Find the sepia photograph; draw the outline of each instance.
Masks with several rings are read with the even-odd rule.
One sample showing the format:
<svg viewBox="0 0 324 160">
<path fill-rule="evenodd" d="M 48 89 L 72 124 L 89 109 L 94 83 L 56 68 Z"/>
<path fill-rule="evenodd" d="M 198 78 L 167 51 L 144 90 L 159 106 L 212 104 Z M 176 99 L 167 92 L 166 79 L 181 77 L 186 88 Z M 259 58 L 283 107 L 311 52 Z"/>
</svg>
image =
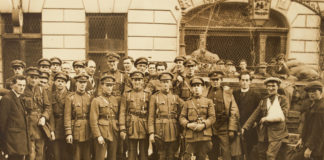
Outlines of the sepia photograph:
<svg viewBox="0 0 324 160">
<path fill-rule="evenodd" d="M 324 100 L 323 96 L 324 76 L 324 0 L 0 0 L 0 160 L 324 160 Z"/>
</svg>

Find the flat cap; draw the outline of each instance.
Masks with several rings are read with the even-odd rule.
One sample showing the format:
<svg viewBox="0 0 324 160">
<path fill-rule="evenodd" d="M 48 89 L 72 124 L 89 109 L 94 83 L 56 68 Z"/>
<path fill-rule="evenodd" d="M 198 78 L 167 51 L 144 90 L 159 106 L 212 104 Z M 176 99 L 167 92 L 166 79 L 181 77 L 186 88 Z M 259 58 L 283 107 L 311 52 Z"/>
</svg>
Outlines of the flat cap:
<svg viewBox="0 0 324 160">
<path fill-rule="evenodd" d="M 63 72 L 59 72 L 57 73 L 56 73 L 54 77 L 54 81 L 58 80 L 56 79 L 61 79 L 67 82 L 69 80 L 69 76 Z"/>
<path fill-rule="evenodd" d="M 60 58 L 56 57 L 52 57 L 50 60 L 52 64 L 57 64 L 62 65 L 62 60 Z"/>
<path fill-rule="evenodd" d="M 323 84 L 321 82 L 317 81 L 312 81 L 314 82 L 309 82 L 304 89 L 305 91 L 318 90 L 316 89 L 321 90 L 323 89 Z"/>
<path fill-rule="evenodd" d="M 267 68 L 267 63 L 265 62 L 261 62 L 259 65 L 260 68 Z"/>
<path fill-rule="evenodd" d="M 51 61 L 49 59 L 45 58 L 40 58 L 42 59 L 39 59 L 37 63 L 39 67 L 40 66 L 51 66 Z"/>
<path fill-rule="evenodd" d="M 169 72 L 162 72 L 159 76 L 159 80 L 172 80 L 173 79 L 173 75 Z"/>
<path fill-rule="evenodd" d="M 76 66 L 85 67 L 85 65 L 84 61 L 76 60 L 78 61 L 73 61 L 72 66 L 75 67 Z"/>
<path fill-rule="evenodd" d="M 107 53 L 106 56 L 107 60 L 110 61 L 119 61 L 120 60 L 120 56 L 116 53 L 112 52 L 111 53 Z"/>
<path fill-rule="evenodd" d="M 39 77 L 42 78 L 49 79 L 50 75 L 48 72 L 41 72 Z"/>
<path fill-rule="evenodd" d="M 194 66 L 198 64 L 198 63 L 195 59 L 189 58 L 190 59 L 186 59 L 184 62 L 184 66 Z"/>
<path fill-rule="evenodd" d="M 25 74 L 28 75 L 33 75 L 40 76 L 41 72 L 40 71 L 37 67 L 29 67 L 25 70 Z"/>
<path fill-rule="evenodd" d="M 25 68 L 26 67 L 26 63 L 24 61 L 18 60 L 15 60 L 11 61 L 11 66 L 12 68 L 19 67 Z"/>
<path fill-rule="evenodd" d="M 74 77 L 76 81 L 83 82 L 87 82 L 89 80 L 89 76 L 87 74 L 83 73 L 80 74 Z"/>
<path fill-rule="evenodd" d="M 223 78 L 224 74 L 225 75 L 223 71 L 219 70 L 214 70 L 216 71 L 211 71 L 208 75 L 209 78 L 212 79 L 216 79 Z"/>
<path fill-rule="evenodd" d="M 116 80 L 115 79 L 112 75 L 105 75 L 101 77 L 100 81 L 104 83 L 107 83 L 114 84 Z"/>
<path fill-rule="evenodd" d="M 217 65 L 224 65 L 226 63 L 221 59 L 217 61 Z"/>
<path fill-rule="evenodd" d="M 190 85 L 192 86 L 194 84 L 200 84 L 204 85 L 204 80 L 200 77 L 194 77 L 190 79 Z"/>
<path fill-rule="evenodd" d="M 228 65 L 233 65 L 233 61 L 231 60 L 226 60 L 225 64 Z"/>
<path fill-rule="evenodd" d="M 175 63 L 179 61 L 185 61 L 187 59 L 183 56 L 177 56 L 174 60 Z"/>
<path fill-rule="evenodd" d="M 137 64 L 146 64 L 147 66 L 148 62 L 148 59 L 145 57 L 140 57 L 136 59 L 134 63 L 135 67 Z"/>
<path fill-rule="evenodd" d="M 278 84 L 278 87 L 280 85 L 282 81 L 281 80 L 280 78 L 274 77 L 269 77 L 268 79 L 267 77 L 264 81 L 264 83 L 265 85 L 270 82 L 274 82 Z"/>
<path fill-rule="evenodd" d="M 144 77 L 144 73 L 140 71 L 132 71 L 134 72 L 130 73 L 130 77 L 133 79 L 140 78 L 138 79 L 143 79 Z"/>
</svg>

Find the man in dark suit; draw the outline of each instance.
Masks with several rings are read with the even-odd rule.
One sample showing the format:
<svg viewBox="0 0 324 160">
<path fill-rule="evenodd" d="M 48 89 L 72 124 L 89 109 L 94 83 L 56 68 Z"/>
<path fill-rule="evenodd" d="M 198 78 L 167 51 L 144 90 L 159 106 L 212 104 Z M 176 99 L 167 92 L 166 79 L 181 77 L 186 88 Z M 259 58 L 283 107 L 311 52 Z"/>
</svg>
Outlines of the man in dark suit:
<svg viewBox="0 0 324 160">
<path fill-rule="evenodd" d="M 260 94 L 259 94 L 250 88 L 251 82 L 252 82 L 252 78 L 249 72 L 242 72 L 239 77 L 240 87 L 240 89 L 234 90 L 233 93 L 236 103 L 237 103 L 240 115 L 240 126 L 243 126 L 244 124 L 248 119 L 257 107 L 260 101 Z M 248 153 L 244 153 L 248 160 L 249 159 L 253 159 L 250 154 L 253 148 L 253 146 L 257 144 L 257 134 L 255 129 L 252 129 L 245 133 L 244 138 L 244 151 Z"/>
<path fill-rule="evenodd" d="M 28 132 L 27 127 L 26 112 L 24 107 L 20 99 L 21 94 L 23 94 L 26 86 L 26 80 L 24 76 L 16 76 L 11 79 L 11 87 L 12 89 L 9 94 L 5 95 L 0 102 L 0 130 L 1 138 L 3 138 L 5 152 L 9 154 L 8 160 L 23 160 L 28 153 L 29 148 L 28 147 Z"/>
<path fill-rule="evenodd" d="M 278 89 L 280 86 L 281 81 L 279 78 L 271 77 L 265 80 L 264 83 L 266 86 L 268 94 L 266 97 L 262 98 L 257 108 L 245 123 L 242 130 L 243 135 L 247 131 L 253 126 L 255 122 L 257 123 L 258 139 L 258 160 L 275 160 L 283 143 L 288 136 L 288 133 L 286 123 L 286 117 L 288 113 L 288 102 L 286 97 L 278 94 Z"/>
</svg>

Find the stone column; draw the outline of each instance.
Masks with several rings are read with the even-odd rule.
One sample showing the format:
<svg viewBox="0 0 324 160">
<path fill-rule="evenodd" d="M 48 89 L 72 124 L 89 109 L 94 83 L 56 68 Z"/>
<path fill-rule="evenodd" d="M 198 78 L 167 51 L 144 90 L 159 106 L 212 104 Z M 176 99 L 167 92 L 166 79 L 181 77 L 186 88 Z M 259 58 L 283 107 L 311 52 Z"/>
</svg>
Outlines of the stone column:
<svg viewBox="0 0 324 160">
<path fill-rule="evenodd" d="M 184 56 L 186 55 L 185 46 L 185 23 L 181 23 L 180 28 L 180 44 L 179 42 L 180 48 L 180 56 Z"/>
<path fill-rule="evenodd" d="M 260 34 L 259 37 L 259 48 L 260 46 L 259 50 L 260 56 L 259 62 L 265 62 L 266 47 L 266 43 L 267 35 Z"/>
</svg>

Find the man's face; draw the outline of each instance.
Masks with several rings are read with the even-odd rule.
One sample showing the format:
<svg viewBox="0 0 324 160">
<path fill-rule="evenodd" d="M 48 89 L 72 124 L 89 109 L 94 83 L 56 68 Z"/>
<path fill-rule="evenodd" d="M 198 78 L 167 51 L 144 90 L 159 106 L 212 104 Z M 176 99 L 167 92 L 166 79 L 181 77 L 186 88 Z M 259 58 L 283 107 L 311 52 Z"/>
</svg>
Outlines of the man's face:
<svg viewBox="0 0 324 160">
<path fill-rule="evenodd" d="M 166 69 L 165 66 L 157 66 L 156 70 L 158 74 L 160 74 L 164 72 L 165 72 Z"/>
<path fill-rule="evenodd" d="M 148 72 L 152 75 L 156 74 L 156 71 L 155 64 L 150 64 L 148 67 Z"/>
<path fill-rule="evenodd" d="M 87 82 L 85 81 L 77 81 L 76 84 L 76 90 L 79 92 L 84 92 L 86 88 Z"/>
<path fill-rule="evenodd" d="M 65 74 L 69 75 L 71 71 L 71 68 L 69 64 L 66 63 L 62 65 L 62 72 L 67 73 Z"/>
<path fill-rule="evenodd" d="M 81 66 L 75 66 L 74 68 L 76 75 L 80 75 L 78 74 L 85 72 L 85 68 Z"/>
<path fill-rule="evenodd" d="M 310 90 L 307 92 L 310 99 L 311 100 L 318 100 L 322 98 L 322 92 L 317 89 L 312 89 L 314 90 Z"/>
<path fill-rule="evenodd" d="M 197 66 L 195 65 L 188 65 L 186 68 L 187 74 L 193 76 L 197 68 Z"/>
<path fill-rule="evenodd" d="M 58 78 L 59 79 L 56 79 L 54 83 L 55 85 L 57 90 L 61 90 L 65 88 L 66 86 L 66 81 L 62 79 Z"/>
<path fill-rule="evenodd" d="M 14 75 L 23 75 L 24 69 L 23 67 L 17 67 L 13 68 Z"/>
<path fill-rule="evenodd" d="M 220 87 L 221 86 L 222 78 L 213 78 L 209 80 L 211 81 L 210 82 L 213 87 Z"/>
<path fill-rule="evenodd" d="M 193 95 L 196 96 L 201 96 L 202 94 L 203 89 L 202 84 L 192 84 L 191 89 L 192 87 Z"/>
<path fill-rule="evenodd" d="M 40 86 L 47 88 L 49 84 L 48 83 L 48 79 L 44 78 L 39 78 L 39 82 Z"/>
<path fill-rule="evenodd" d="M 259 73 L 266 73 L 266 68 L 265 67 L 261 67 L 260 69 L 259 67 Z"/>
<path fill-rule="evenodd" d="M 244 62 L 240 62 L 239 67 L 243 70 L 245 70 L 247 66 L 246 62 L 242 61 Z"/>
<path fill-rule="evenodd" d="M 108 68 L 112 71 L 117 71 L 118 63 L 118 61 L 114 60 L 108 60 L 107 62 Z"/>
<path fill-rule="evenodd" d="M 141 64 L 137 64 L 136 69 L 142 72 L 145 72 L 147 68 L 147 65 L 143 63 L 139 63 Z"/>
<path fill-rule="evenodd" d="M 123 62 L 123 64 L 125 71 L 129 72 L 129 70 L 130 72 L 133 66 L 133 62 L 132 64 L 131 59 L 125 59 Z"/>
<path fill-rule="evenodd" d="M 141 78 L 133 78 L 132 81 L 133 89 L 135 89 L 139 90 L 143 88 L 144 80 Z"/>
<path fill-rule="evenodd" d="M 279 87 L 277 83 L 275 82 L 268 82 L 266 85 L 267 91 L 269 95 L 273 95 L 279 93 L 277 92 Z"/>
<path fill-rule="evenodd" d="M 26 79 L 27 79 L 27 84 L 33 86 L 31 87 L 36 87 L 34 86 L 38 85 L 39 81 L 39 76 L 35 75 L 28 75 Z"/>
<path fill-rule="evenodd" d="M 19 94 L 23 94 L 26 86 L 26 80 L 20 80 L 18 78 L 16 84 L 13 84 L 11 87 L 15 92 Z"/>
<path fill-rule="evenodd" d="M 96 70 L 96 66 L 95 62 L 91 61 L 89 61 L 88 64 L 87 68 L 86 68 L 88 75 L 93 76 L 94 75 Z"/>
<path fill-rule="evenodd" d="M 243 74 L 242 76 L 241 74 L 240 85 L 242 89 L 248 89 L 249 88 L 251 83 L 250 77 L 251 76 L 247 74 Z"/>
<path fill-rule="evenodd" d="M 163 90 L 169 92 L 170 88 L 172 87 L 172 83 L 171 80 L 160 80 L 161 88 Z"/>
<path fill-rule="evenodd" d="M 52 72 L 56 73 L 61 71 L 61 65 L 57 63 L 53 63 L 51 66 L 51 68 Z"/>
<path fill-rule="evenodd" d="M 178 61 L 175 63 L 176 65 L 177 70 L 182 70 L 184 67 L 183 62 L 185 61 Z"/>
<path fill-rule="evenodd" d="M 39 69 L 42 73 L 43 72 L 51 73 L 50 66 L 42 65 L 39 67 Z"/>
<path fill-rule="evenodd" d="M 114 84 L 112 83 L 103 83 L 102 85 L 102 89 L 103 93 L 108 94 L 106 95 L 111 95 L 113 91 L 113 88 Z"/>
</svg>

